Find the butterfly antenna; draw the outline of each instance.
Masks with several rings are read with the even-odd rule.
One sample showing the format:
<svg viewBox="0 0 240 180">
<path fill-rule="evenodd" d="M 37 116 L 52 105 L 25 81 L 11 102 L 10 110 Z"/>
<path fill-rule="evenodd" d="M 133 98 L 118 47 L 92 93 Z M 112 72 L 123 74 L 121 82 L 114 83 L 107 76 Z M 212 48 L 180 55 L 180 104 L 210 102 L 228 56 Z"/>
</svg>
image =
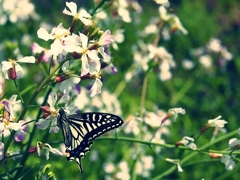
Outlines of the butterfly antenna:
<svg viewBox="0 0 240 180">
<path fill-rule="evenodd" d="M 76 161 L 78 165 L 80 172 L 83 173 L 82 162 L 81 164 L 81 159 L 77 158 L 76 157 Z"/>
</svg>

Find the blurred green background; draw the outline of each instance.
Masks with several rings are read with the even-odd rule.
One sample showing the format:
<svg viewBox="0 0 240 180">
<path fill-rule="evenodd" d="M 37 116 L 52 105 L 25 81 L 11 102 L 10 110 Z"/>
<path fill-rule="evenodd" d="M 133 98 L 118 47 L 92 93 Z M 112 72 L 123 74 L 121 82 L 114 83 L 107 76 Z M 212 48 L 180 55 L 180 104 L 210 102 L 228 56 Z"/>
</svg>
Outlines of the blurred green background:
<svg viewBox="0 0 240 180">
<path fill-rule="evenodd" d="M 212 119 L 220 115 L 228 122 L 226 128 L 228 132 L 239 128 L 239 111 L 240 107 L 239 100 L 240 85 L 239 81 L 240 59 L 239 51 L 240 47 L 240 4 L 238 0 L 227 1 L 223 0 L 207 0 L 195 1 L 187 0 L 171 1 L 170 12 L 175 13 L 180 19 L 183 25 L 188 31 L 187 36 L 180 33 L 171 36 L 170 41 L 162 41 L 158 44 L 165 47 L 173 56 L 177 66 L 171 70 L 173 78 L 165 82 L 160 81 L 154 71 L 150 73 L 148 83 L 145 106 L 147 110 L 151 111 L 155 106 L 166 111 L 170 108 L 175 107 L 181 107 L 186 109 L 186 115 L 177 117 L 179 118 L 169 127 L 171 135 L 164 138 L 166 143 L 173 144 L 181 139 L 184 135 L 193 136 L 197 136 L 202 127 L 205 125 L 208 119 Z M 104 179 L 105 173 L 102 167 L 105 162 L 105 155 L 117 149 L 115 161 L 131 159 L 130 149 L 134 149 L 136 144 L 127 142 L 100 140 L 94 143 L 92 149 L 97 150 L 99 154 L 98 160 L 94 162 L 88 160 L 92 152 L 88 153 L 83 162 L 84 173 L 78 178 L 79 171 L 75 162 L 69 162 L 62 158 L 51 155 L 49 161 L 35 156 L 36 154 L 31 155 L 26 163 L 25 170 L 35 166 L 29 173 L 32 178 L 41 165 L 36 162 L 43 164 L 51 162 L 53 171 L 58 179 Z M 65 1 L 58 0 L 44 1 L 33 0 L 37 14 L 41 17 L 39 21 L 30 20 L 15 24 L 8 22 L 3 26 L 0 26 L 0 38 L 1 42 L 0 62 L 10 57 L 14 56 L 11 50 L 12 44 L 8 46 L 9 41 L 17 43 L 23 56 L 31 54 L 29 47 L 21 44 L 22 35 L 29 34 L 32 38 L 31 42 L 35 41 L 47 47 L 48 43 L 37 38 L 36 32 L 41 27 L 40 22 L 46 22 L 56 27 L 61 21 L 66 28 L 71 24 L 72 18 L 61 13 L 65 6 Z M 130 67 L 134 63 L 133 58 L 132 46 L 137 42 L 139 38 L 136 32 L 141 28 L 144 29 L 151 15 L 158 16 L 158 6 L 152 2 L 143 0 L 138 2 L 142 6 L 143 11 L 140 15 L 141 22 L 139 27 L 132 23 L 122 23 L 122 28 L 125 29 L 125 41 L 119 45 L 119 51 L 112 50 L 111 54 L 114 59 L 114 64 L 118 69 L 118 73 L 114 76 L 108 76 L 104 77 L 104 88 L 114 92 Z M 198 59 L 193 59 L 188 50 L 204 46 L 214 37 L 221 40 L 222 45 L 226 47 L 233 55 L 233 59 L 227 63 L 226 67 L 223 71 L 216 63 L 211 74 L 207 72 L 201 66 L 195 66 L 192 70 L 187 70 L 182 67 L 182 61 L 187 58 L 192 59 L 194 63 L 198 64 Z M 197 163 L 193 165 L 185 165 L 183 173 L 175 172 L 165 177 L 165 179 L 237 179 L 240 175 L 240 167 L 237 162 L 234 171 L 226 171 L 224 165 L 218 161 L 209 158 L 208 155 L 200 154 L 189 162 L 193 162 L 205 159 L 206 163 Z M 122 110 L 122 117 L 125 118 L 130 114 L 134 114 L 139 112 L 139 108 L 143 79 L 143 74 L 137 77 L 133 77 L 131 81 L 127 84 L 118 97 L 121 104 Z M 149 150 L 146 151 L 154 157 L 154 163 L 155 167 L 148 179 L 154 177 L 170 168 L 172 164 L 167 163 L 158 158 Z M 161 150 L 173 158 L 182 158 L 191 151 L 184 151 L 176 149 L 164 149 Z M 42 130 L 38 130 L 39 139 L 51 142 L 61 137 L 61 134 L 46 134 L 43 139 L 41 135 Z M 228 148 L 228 138 L 215 145 L 210 149 L 222 150 Z M 208 132 L 198 140 L 199 148 L 210 140 L 212 132 Z M 85 7 L 87 10 L 92 8 L 92 1 L 75 1 L 79 7 Z M 109 23 L 107 27 L 102 27 L 103 30 L 116 28 L 113 23 Z M 18 81 L 21 90 L 25 85 L 26 79 Z M 8 88 L 9 95 L 15 92 L 14 88 Z M 129 168 L 135 163 L 129 160 Z M 28 76 L 29 80 L 28 82 L 32 82 L 32 76 Z M 7 82 L 8 87 L 13 86 L 11 82 Z M 29 95 L 27 94 L 22 97 L 28 99 Z M 121 136 L 127 136 L 122 133 Z M 138 177 L 137 179 L 146 179 Z"/>
</svg>

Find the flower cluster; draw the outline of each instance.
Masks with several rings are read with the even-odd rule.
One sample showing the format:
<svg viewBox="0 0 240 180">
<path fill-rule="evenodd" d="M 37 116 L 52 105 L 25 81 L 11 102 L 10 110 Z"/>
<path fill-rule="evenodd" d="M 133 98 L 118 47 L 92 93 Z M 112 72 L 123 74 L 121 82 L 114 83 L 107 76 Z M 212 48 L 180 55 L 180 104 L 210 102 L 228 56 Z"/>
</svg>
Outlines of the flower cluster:
<svg viewBox="0 0 240 180">
<path fill-rule="evenodd" d="M 225 166 L 226 170 L 230 171 L 234 169 L 236 165 L 235 161 L 238 161 L 239 163 L 239 159 L 235 157 L 236 156 L 232 154 L 234 153 L 232 152 L 239 151 L 240 147 L 240 140 L 236 138 L 233 138 L 229 140 L 229 150 L 230 148 L 229 154 L 221 155 L 221 162 L 226 165 Z M 240 135 L 240 127 L 238 130 L 238 134 Z"/>
<path fill-rule="evenodd" d="M 185 69 L 192 69 L 198 63 L 205 68 L 208 73 L 212 72 L 213 71 L 215 66 L 220 68 L 221 70 L 225 71 L 226 66 L 228 61 L 232 60 L 233 56 L 227 49 L 226 47 L 222 45 L 220 40 L 216 38 L 211 38 L 210 40 L 205 46 L 190 50 L 190 54 L 193 60 L 186 59 L 182 61 L 182 64 Z M 196 59 L 199 62 L 194 63 Z"/>
<path fill-rule="evenodd" d="M 219 158 L 219 164 L 223 163 L 228 171 L 233 170 L 239 160 L 240 139 L 236 138 L 230 139 L 226 150 L 209 150 L 211 145 L 219 141 L 217 137 L 218 133 L 226 131 L 225 126 L 228 122 L 220 116 L 209 120 L 200 128 L 196 137 L 193 130 L 189 136 L 184 134 L 186 130 L 176 125 L 176 118 L 187 120 L 178 124 L 190 125 L 190 118 L 185 116 L 186 110 L 180 107 L 174 108 L 164 111 L 159 108 L 163 101 L 170 105 L 187 104 L 190 98 L 179 101 L 190 87 L 189 83 L 178 92 L 174 90 L 179 86 L 178 80 L 173 79 L 172 71 L 179 63 L 171 50 L 167 49 L 164 42 L 173 39 L 171 35 L 180 33 L 184 35 L 189 34 L 177 16 L 167 9 L 170 5 L 169 0 L 151 0 L 150 3 L 158 3 L 155 17 L 145 19 L 141 16 L 146 8 L 136 0 L 97 1 L 91 1 L 95 5 L 89 12 L 82 8 L 78 8 L 75 2 L 66 2 L 66 7 L 62 9 L 62 14 L 73 19 L 68 27 L 64 21 L 60 22 L 53 26 L 45 26 L 37 27 L 35 34 L 42 43 L 28 41 L 36 38 L 27 34 L 23 35 L 21 44 L 31 46 L 31 51 L 34 56 L 28 55 L 24 56 L 20 55 L 20 47 L 10 54 L 12 56 L 1 61 L 2 76 L 0 76 L 0 159 L 4 167 L 0 175 L 1 177 L 15 179 L 20 177 L 19 172 L 26 170 L 25 175 L 29 172 L 29 167 L 26 162 L 33 153 L 49 161 L 51 154 L 66 157 L 68 161 L 75 158 L 82 172 L 81 160 L 90 149 L 91 151 L 88 156 L 90 162 L 103 167 L 103 173 L 97 174 L 92 173 L 92 177 L 103 176 L 107 179 L 152 179 L 153 175 L 159 173 L 158 179 L 171 173 L 174 168 L 169 168 L 164 172 L 160 172 L 158 166 L 161 160 L 174 165 L 177 172 L 183 172 L 185 167 L 191 165 L 185 162 L 199 152 L 209 153 L 212 158 Z M 195 67 L 193 60 L 200 64 L 204 72 L 213 72 L 214 65 L 225 71 L 227 62 L 232 59 L 232 54 L 221 43 L 219 39 L 212 38 L 206 46 L 189 51 L 194 60 L 185 59 L 182 63 L 183 67 L 190 70 Z M 0 25 L 9 24 L 27 20 L 29 18 L 35 20 L 39 17 L 34 12 L 34 6 L 27 0 L 12 1 L 2 0 L 0 10 Z M 106 116 L 106 122 L 102 120 L 105 112 L 124 117 L 124 124 L 115 131 L 115 136 L 109 137 L 107 135 L 97 139 L 98 143 L 102 140 L 121 141 L 115 146 L 105 146 L 110 150 L 104 156 L 104 163 L 99 160 L 105 148 L 104 144 L 99 143 L 99 148 L 91 148 L 93 140 L 107 131 L 115 129 L 118 124 L 114 124 L 114 116 Z M 104 83 L 112 83 L 105 80 L 119 71 L 113 64 L 116 63 L 122 63 L 121 69 L 125 74 L 117 73 L 117 77 L 122 79 L 111 84 L 117 84 L 114 94 L 102 88 Z M 49 171 L 50 165 L 42 165 L 35 178 L 38 179 L 55 178 L 55 174 Z M 156 94 L 162 94 L 161 87 L 154 80 L 167 81 L 169 93 L 162 99 L 154 99 Z M 198 139 L 214 128 L 211 138 L 208 143 L 200 147 Z M 10 157 L 13 161 L 20 160 L 17 164 L 22 166 L 8 169 Z M 129 64 L 114 61 L 118 59 L 115 53 L 119 53 L 119 57 L 123 60 L 133 60 Z M 134 36 L 129 38 L 128 27 L 134 26 Z M 131 95 L 127 90 L 133 90 L 137 94 L 134 98 L 126 99 Z M 120 102 L 117 97 L 127 103 L 122 106 L 124 110 L 122 113 Z M 173 151 L 186 150 L 187 153 L 173 153 Z M 169 138 L 174 138 L 175 143 L 168 144 Z M 30 114 L 31 120 L 26 119 L 26 114 Z M 62 128 L 63 136 L 57 134 Z M 123 54 L 125 49 L 132 53 Z M 133 89 L 123 89 L 129 85 Z M 86 112 L 82 116 L 77 112 Z M 132 100 L 137 102 L 133 107 Z M 116 152 L 112 149 L 120 147 Z M 142 93 L 139 99 L 137 93 Z M 173 93 L 176 97 L 169 97 Z M 32 82 L 27 83 L 31 77 Z M 118 96 L 123 92 L 124 96 Z M 168 81 L 172 78 L 173 82 Z M 156 12 L 148 12 L 152 14 Z"/>
<path fill-rule="evenodd" d="M 160 41 L 160 37 L 162 37 L 166 40 L 167 35 L 169 40 L 170 35 L 180 30 L 183 34 L 187 34 L 187 32 L 176 15 L 172 14 L 167 14 L 166 8 L 160 5 L 159 10 L 160 17 L 152 18 L 149 23 L 144 30 L 140 31 L 139 33 L 143 39 L 137 41 L 137 45 L 132 46 L 134 53 L 134 68 L 130 69 L 125 79 L 128 81 L 132 76 L 136 76 L 144 71 L 144 72 L 149 71 L 153 69 L 157 73 L 160 80 L 165 81 L 171 79 L 172 77 L 171 69 L 176 67 L 176 64 L 172 55 L 172 54 L 167 51 L 164 46 L 159 46 L 156 42 Z M 149 43 L 149 39 L 154 35 L 158 35 L 159 33 L 163 36 L 157 36 L 157 39 L 153 40 L 152 39 L 153 43 Z"/>
<path fill-rule="evenodd" d="M 20 142 L 21 141 L 25 138 L 26 134 L 27 128 L 26 122 L 23 120 L 21 120 L 17 122 L 16 115 L 16 111 L 20 102 L 20 100 L 17 101 L 17 97 L 18 96 L 14 95 L 8 100 L 5 99 L 0 101 L 0 134 L 2 137 L 6 137 L 10 135 L 13 130 L 15 132 L 14 137 L 13 137 L 16 142 Z M 0 142 L 1 146 L 0 151 L 0 155 L 1 161 L 4 157 L 4 143 L 2 142 Z"/>
<path fill-rule="evenodd" d="M 111 57 L 109 51 L 109 45 L 115 41 L 111 34 L 110 30 L 102 31 L 97 25 L 88 12 L 82 9 L 77 12 L 77 5 L 73 2 L 66 2 L 66 7 L 62 12 L 65 14 L 73 17 L 73 21 L 71 27 L 65 29 L 61 23 L 56 27 L 52 29 L 50 33 L 45 28 L 40 28 L 37 32 L 38 37 L 46 41 L 52 41 L 49 49 L 44 48 L 34 42 L 31 49 L 37 58 L 30 56 L 21 57 L 16 60 L 12 58 L 2 61 L 1 68 L 5 79 L 10 80 L 14 80 L 16 85 L 16 80 L 23 78 L 25 74 L 24 69 L 20 64 L 23 63 L 47 63 L 51 61 L 50 65 L 50 69 L 54 71 L 47 79 L 56 85 L 56 86 L 61 92 L 60 98 L 55 92 L 49 93 L 47 101 L 48 105 L 41 106 L 44 114 L 35 124 L 39 129 L 44 130 L 50 125 L 49 132 L 54 133 L 58 132 L 59 128 L 57 124 L 58 106 L 68 106 L 64 109 L 69 113 L 73 113 L 77 111 L 77 107 L 81 108 L 79 104 L 82 100 L 78 101 L 78 100 L 73 101 L 73 96 L 78 96 L 81 98 L 88 93 L 85 92 L 87 88 L 81 87 L 77 84 L 82 80 L 95 79 L 94 83 L 89 90 L 90 97 L 94 96 L 101 93 L 101 89 L 103 84 L 101 78 L 101 64 L 104 63 L 111 66 Z M 17 96 L 13 95 L 9 100 L 4 99 L 0 101 L 0 134 L 3 137 L 9 136 L 13 132 L 15 132 L 14 139 L 17 142 L 21 141 L 26 137 L 27 126 L 28 122 L 17 119 L 15 107 L 20 104 L 20 100 L 17 101 Z M 121 114 L 120 109 L 115 97 L 106 92 L 102 95 L 109 96 L 109 102 L 103 103 L 102 108 L 109 112 L 118 110 L 117 114 Z M 37 150 L 40 156 L 40 149 L 47 149 L 47 159 L 48 157 L 49 151 L 54 153 L 58 152 L 48 144 L 38 143 L 37 146 Z M 0 142 L 0 156 L 2 160 L 6 156 L 11 156 L 12 153 L 4 154 L 5 143 Z M 0 95 L 5 93 L 4 81 L 1 76 L 0 89 Z M 30 148 L 29 152 L 36 152 L 36 148 Z M 4 2 L 4 7 L 8 7 L 7 2 Z M 43 83 L 42 88 L 48 85 Z M 12 20 L 14 15 L 12 12 Z M 99 108 L 99 104 L 95 105 Z M 25 103 L 22 98 L 22 103 Z M 29 8 L 33 10 L 35 8 Z M 79 89 L 82 89 L 80 93 Z M 1 22 L 4 23 L 3 19 Z M 17 2 L 21 3 L 22 1 Z"/>
<path fill-rule="evenodd" d="M 73 16 L 73 22 L 70 28 L 64 28 L 61 22 L 57 27 L 52 29 L 50 33 L 44 28 L 40 28 L 37 33 L 39 38 L 47 41 L 51 40 L 50 52 L 53 57 L 53 59 L 57 59 L 59 57 L 65 57 L 64 61 L 68 63 L 62 66 L 63 73 L 55 78 L 56 83 L 63 83 L 60 88 L 61 91 L 66 94 L 69 93 L 69 89 L 75 86 L 80 80 L 91 79 L 95 79 L 95 82 L 89 92 L 91 97 L 101 93 L 102 82 L 101 79 L 101 62 L 109 63 L 110 56 L 107 52 L 110 44 L 114 41 L 112 36 L 110 30 L 102 31 L 96 26 L 96 22 L 92 19 L 90 14 L 86 11 L 82 9 L 77 12 L 77 5 L 73 2 L 67 2 L 66 5 L 68 7 L 63 10 L 63 13 L 67 15 Z M 79 70 L 74 74 L 73 70 L 68 68 L 72 67 L 76 67 L 81 65 L 81 73 L 79 73 Z M 77 23 L 82 23 L 82 29 L 77 29 L 76 26 Z M 67 82 L 62 82 L 71 77 L 75 77 Z M 75 61 L 68 61 L 70 56 Z M 59 63 L 64 60 L 58 59 Z M 35 50 L 35 52 L 39 52 L 39 50 Z M 42 51 L 43 55 L 46 51 Z"/>
<path fill-rule="evenodd" d="M 196 150 L 197 148 L 196 144 L 193 142 L 196 142 L 199 137 L 207 130 L 211 127 L 218 128 L 224 128 L 224 125 L 228 122 L 219 118 L 221 118 L 221 116 L 216 117 L 218 118 L 208 120 L 208 123 L 201 129 L 200 134 L 196 139 L 195 141 L 194 138 L 186 136 L 183 137 L 181 141 L 178 142 L 174 145 L 177 147 L 181 145 L 184 145 L 188 147 L 193 150 Z"/>
<path fill-rule="evenodd" d="M 20 21 L 25 21 L 31 17 L 31 18 L 35 19 L 39 19 L 39 17 L 34 10 L 35 9 L 34 4 L 33 4 L 27 0 L 14 0 L 10 1 L 6 0 L 2 0 L 4 1 L 1 1 L 0 12 L 0 25 L 5 25 L 8 19 L 11 23 L 16 23 Z"/>
</svg>

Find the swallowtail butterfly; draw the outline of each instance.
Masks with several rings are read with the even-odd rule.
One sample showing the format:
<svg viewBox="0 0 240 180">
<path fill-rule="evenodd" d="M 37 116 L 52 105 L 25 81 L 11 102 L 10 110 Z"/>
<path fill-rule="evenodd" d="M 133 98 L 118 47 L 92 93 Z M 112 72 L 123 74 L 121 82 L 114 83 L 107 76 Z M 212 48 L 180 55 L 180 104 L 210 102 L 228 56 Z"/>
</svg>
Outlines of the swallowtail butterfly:
<svg viewBox="0 0 240 180">
<path fill-rule="evenodd" d="M 67 160 L 69 161 L 75 158 L 81 172 L 83 172 L 82 167 L 81 160 L 90 149 L 93 140 L 101 135 L 106 132 L 116 128 L 123 124 L 123 120 L 119 117 L 115 115 L 107 113 L 94 113 L 96 112 L 85 113 L 66 115 L 64 109 L 59 110 L 58 120 L 60 128 L 62 129 L 66 151 Z"/>
</svg>

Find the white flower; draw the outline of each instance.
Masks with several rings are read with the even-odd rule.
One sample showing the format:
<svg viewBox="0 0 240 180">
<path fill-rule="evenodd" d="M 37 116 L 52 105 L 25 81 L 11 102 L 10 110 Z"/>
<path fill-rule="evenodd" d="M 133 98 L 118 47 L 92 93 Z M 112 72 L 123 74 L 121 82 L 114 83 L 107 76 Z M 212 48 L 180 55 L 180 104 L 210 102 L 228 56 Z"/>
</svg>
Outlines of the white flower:
<svg viewBox="0 0 240 180">
<path fill-rule="evenodd" d="M 199 62 L 206 68 L 210 68 L 212 65 L 212 57 L 209 55 L 204 55 L 199 58 Z"/>
<path fill-rule="evenodd" d="M 64 39 L 63 47 L 66 52 L 75 52 L 73 51 L 78 52 L 80 50 L 81 40 L 80 36 L 75 34 L 70 34 L 72 35 L 69 35 L 66 37 Z"/>
<path fill-rule="evenodd" d="M 48 33 L 44 28 L 40 28 L 37 32 L 38 38 L 42 39 L 46 41 L 51 40 L 49 39 L 54 40 L 52 44 L 51 45 L 51 52 L 54 57 L 58 56 L 59 54 L 63 52 L 64 48 L 63 43 L 66 37 L 66 36 L 70 34 L 69 29 L 65 29 L 62 25 L 62 23 L 60 23 L 57 27 L 52 29 L 51 33 Z"/>
<path fill-rule="evenodd" d="M 10 121 L 6 119 L 5 118 L 3 122 L 0 122 L 0 134 L 1 136 L 3 132 L 4 134 L 4 136 L 9 136 L 11 131 L 12 130 L 16 131 L 20 129 L 21 128 L 21 124 L 19 123 L 10 122 Z"/>
<path fill-rule="evenodd" d="M 225 126 L 223 125 L 227 123 L 227 121 L 223 120 L 218 120 L 222 117 L 220 116 L 216 117 L 218 118 L 208 120 L 208 125 L 212 127 L 217 127 L 222 128 Z"/>
<path fill-rule="evenodd" d="M 69 94 L 69 93 L 75 86 L 75 85 L 79 83 L 81 79 L 78 77 L 70 76 L 70 77 L 62 82 L 61 83 L 59 87 L 59 90 L 65 94 Z M 62 67 L 63 72 L 67 74 L 67 73 L 71 72 L 68 69 L 69 65 L 69 61 L 68 61 L 64 63 Z"/>
<path fill-rule="evenodd" d="M 4 100 L 1 102 L 5 109 L 6 115 L 7 116 L 3 116 L 2 120 L 0 122 L 0 134 L 1 136 L 4 132 L 4 136 L 9 136 L 11 131 L 11 130 L 18 131 L 22 126 L 21 122 L 16 123 L 16 118 L 14 114 L 15 113 L 14 108 L 15 110 L 15 105 L 19 105 L 17 104 L 21 101 L 16 101 L 17 95 L 13 95 L 9 100 Z"/>
<path fill-rule="evenodd" d="M 49 132 L 50 133 L 57 133 L 59 130 L 59 128 L 57 124 L 58 110 L 56 110 L 54 106 L 55 106 L 56 102 L 59 104 L 63 103 L 67 103 L 68 102 L 67 100 L 69 99 L 68 94 L 65 94 L 57 101 L 57 94 L 55 92 L 51 92 L 49 95 L 47 103 L 50 105 L 48 106 L 42 106 L 42 110 L 45 112 L 44 117 L 43 119 L 38 119 L 40 120 L 36 123 L 35 123 L 39 129 L 44 130 L 48 127 L 51 122 L 51 126 Z M 76 112 L 76 107 L 74 107 L 68 104 L 69 105 L 65 108 L 65 112 L 67 111 L 68 114 L 70 114 L 74 112 Z"/>
<path fill-rule="evenodd" d="M 160 6 L 159 9 L 159 13 L 162 20 L 169 23 L 171 27 L 170 31 L 175 32 L 177 30 L 183 31 L 182 32 L 183 34 L 187 34 L 188 32 L 182 25 L 178 17 L 174 14 L 168 14 L 166 8 L 164 6 Z"/>
<path fill-rule="evenodd" d="M 224 59 L 229 60 L 231 60 L 233 57 L 233 55 L 224 47 L 223 46 L 220 52 Z"/>
<path fill-rule="evenodd" d="M 49 158 L 49 152 L 53 152 L 51 153 L 58 155 L 63 156 L 63 153 L 58 150 L 59 149 L 53 148 L 49 145 L 50 144 L 39 142 L 37 142 L 37 151 L 39 156 L 41 156 L 41 150 L 44 149 L 46 150 L 45 154 L 47 161 Z"/>
<path fill-rule="evenodd" d="M 142 176 L 143 177 L 149 177 L 150 173 L 151 172 L 149 171 L 154 169 L 153 158 L 152 156 L 141 156 L 141 157 L 137 163 L 136 166 L 136 173 Z"/>
<path fill-rule="evenodd" d="M 229 140 L 229 147 L 232 149 L 239 149 L 240 147 L 240 140 L 236 138 L 233 138 Z"/>
<path fill-rule="evenodd" d="M 9 61 L 2 61 L 2 70 L 4 74 L 5 79 L 9 79 L 8 72 L 8 70 L 13 69 L 13 72 L 11 73 L 14 73 L 15 78 L 11 77 L 14 79 L 19 79 L 23 77 L 23 71 L 22 67 L 17 63 L 35 63 L 35 58 L 32 56 L 28 56 L 24 57 L 16 61 L 12 59 L 9 59 Z M 14 75 L 12 74 L 11 74 L 12 76 Z"/>
<path fill-rule="evenodd" d="M 184 145 L 189 147 L 190 149 L 195 150 L 196 150 L 197 147 L 196 146 L 194 142 L 194 139 L 190 137 L 186 136 L 185 137 L 184 136 L 180 142 L 184 144 Z"/>
<path fill-rule="evenodd" d="M 207 44 L 207 48 L 211 51 L 216 52 L 220 52 L 221 48 L 222 50 L 221 41 L 220 40 L 215 38 L 211 38 L 209 43 Z"/>
<path fill-rule="evenodd" d="M 139 118 L 131 115 L 131 116 L 126 119 L 126 124 L 124 128 L 124 130 L 125 134 L 129 134 L 132 133 L 136 136 L 138 136 L 140 132 L 140 129 L 139 124 L 141 123 L 142 119 Z"/>
<path fill-rule="evenodd" d="M 225 164 L 225 166 L 226 170 L 230 171 L 234 169 L 235 167 L 235 163 L 232 159 L 231 156 L 227 155 L 224 155 L 223 157 L 222 155 L 221 162 Z"/>
<path fill-rule="evenodd" d="M 25 138 L 27 129 L 27 125 L 25 124 L 26 122 L 22 120 L 21 120 L 18 122 L 21 126 L 16 132 L 14 136 L 14 140 L 17 142 L 19 142 L 23 140 Z"/>
<path fill-rule="evenodd" d="M 49 62 L 52 56 L 52 54 L 50 50 L 48 49 L 46 49 L 42 47 L 38 44 L 34 42 L 31 46 L 31 49 L 34 54 L 40 54 L 39 58 L 38 56 L 38 61 L 42 61 L 42 60 L 46 62 Z"/>
<path fill-rule="evenodd" d="M 189 70 L 193 68 L 194 66 L 194 62 L 190 60 L 186 59 L 185 58 L 182 62 L 182 66 L 186 69 Z"/>
<path fill-rule="evenodd" d="M 1 1 L 1 16 L 5 17 L 3 16 L 7 13 L 9 17 L 9 21 L 12 23 L 16 23 L 20 21 L 25 21 L 29 19 L 30 17 L 36 20 L 40 17 L 36 14 L 34 4 L 32 3 L 28 0 L 10 0 L 12 1 L 3 0 L 5 1 Z M 2 22 L 3 24 L 6 22 Z"/>
<path fill-rule="evenodd" d="M 120 29 L 116 30 L 113 34 L 114 38 L 114 42 L 112 43 L 112 47 L 116 50 L 118 50 L 118 46 L 117 43 L 121 43 L 124 42 L 125 38 L 124 33 L 124 29 Z"/>
<path fill-rule="evenodd" d="M 132 21 L 130 15 L 130 14 L 127 8 L 128 4 L 129 3 L 125 0 L 118 1 L 119 5 L 118 6 L 118 14 L 122 19 L 124 22 L 129 23 Z"/>
<path fill-rule="evenodd" d="M 178 171 L 179 172 L 183 172 L 183 170 L 181 166 L 180 167 L 180 163 L 179 159 L 172 159 L 166 158 L 166 161 L 170 162 L 177 165 Z"/>
<path fill-rule="evenodd" d="M 10 121 L 15 121 L 16 119 L 15 115 L 16 107 L 17 106 L 22 102 L 19 100 L 17 100 L 17 95 L 12 95 L 10 99 L 8 100 L 4 100 L 3 99 L 2 104 L 4 104 L 5 108 L 9 114 L 10 116 Z"/>
<path fill-rule="evenodd" d="M 99 78 L 96 78 L 95 82 L 89 92 L 91 98 L 92 97 L 96 95 L 101 93 L 101 89 L 103 84 Z"/>
<path fill-rule="evenodd" d="M 87 26 L 92 24 L 92 21 L 90 20 L 91 16 L 86 10 L 83 10 L 83 9 L 78 12 L 77 11 L 77 7 L 76 3 L 72 2 L 66 2 L 66 6 L 70 9 L 68 10 L 65 8 L 63 11 L 64 14 L 69 15 L 74 17 L 74 19 L 81 19 L 79 20 L 83 22 L 83 24 L 87 25 Z"/>
<path fill-rule="evenodd" d="M 169 1 L 167 0 L 152 0 L 154 1 L 158 4 L 161 4 L 167 7 L 171 6 L 170 5 Z"/>
<path fill-rule="evenodd" d="M 113 41 L 114 43 L 114 39 L 112 35 L 111 34 L 110 30 L 106 30 L 102 35 L 100 38 L 98 42 L 99 46 L 103 46 L 111 44 Z"/>
<path fill-rule="evenodd" d="M 150 53 L 149 54 L 149 59 L 153 59 L 153 57 L 155 61 L 159 62 L 160 75 L 159 75 L 161 80 L 164 81 L 169 79 L 173 76 L 171 76 L 170 68 L 174 68 L 175 67 L 175 63 L 173 59 L 173 56 L 169 53 L 167 51 L 164 47 L 156 47 L 150 44 L 149 46 L 148 44 L 148 49 Z"/>
<path fill-rule="evenodd" d="M 180 30 L 182 33 L 186 35 L 187 33 L 188 35 L 188 31 L 182 26 L 180 19 L 176 16 L 174 16 L 174 21 L 176 21 L 172 24 L 171 29 L 173 30 L 177 29 L 175 30 Z"/>
<path fill-rule="evenodd" d="M 100 58 L 99 58 L 97 54 L 98 52 L 95 50 L 88 50 L 87 45 L 88 47 L 88 37 L 85 35 L 81 33 L 80 32 L 80 36 L 82 43 L 82 47 L 80 47 L 80 53 L 82 53 L 82 58 L 81 56 L 82 64 L 81 76 L 88 74 L 90 71 L 90 69 L 88 61 L 90 59 L 94 61 L 99 61 Z"/>
<path fill-rule="evenodd" d="M 165 112 L 161 110 L 157 110 L 156 112 L 146 112 L 146 114 L 144 118 L 144 122 L 152 127 L 159 127 L 161 123 L 161 119 L 162 119 L 166 116 L 166 112 Z"/>
<path fill-rule="evenodd" d="M 167 12 L 167 11 L 165 7 L 164 6 L 160 6 L 159 9 L 159 13 L 162 20 L 167 21 L 175 15 L 170 15 L 172 14 L 168 15 Z"/>
<path fill-rule="evenodd" d="M 109 173 L 113 173 L 115 169 L 115 167 L 113 163 L 109 162 L 107 163 L 105 163 L 104 166 L 104 171 L 109 174 Z"/>
<path fill-rule="evenodd" d="M 120 161 L 118 168 L 119 166 L 120 171 L 115 174 L 117 175 L 115 175 L 117 179 L 124 180 L 130 180 L 130 177 L 128 165 L 126 161 L 122 161 L 121 163 Z"/>
<path fill-rule="evenodd" d="M 44 130 L 49 126 L 49 125 L 51 121 L 51 127 L 49 132 L 54 132 L 54 133 L 58 132 L 59 129 L 57 125 L 57 117 L 58 113 L 54 106 L 57 100 L 57 94 L 54 92 L 53 92 L 49 94 L 48 101 L 47 101 L 49 105 L 49 115 L 48 117 L 44 119 L 40 119 L 36 124 L 39 129 Z"/>
<path fill-rule="evenodd" d="M 171 108 L 173 109 L 169 109 L 168 113 L 170 116 L 170 118 L 171 116 L 174 121 L 175 121 L 179 113 L 180 114 L 185 114 L 186 113 L 185 109 L 181 108 Z"/>
</svg>

